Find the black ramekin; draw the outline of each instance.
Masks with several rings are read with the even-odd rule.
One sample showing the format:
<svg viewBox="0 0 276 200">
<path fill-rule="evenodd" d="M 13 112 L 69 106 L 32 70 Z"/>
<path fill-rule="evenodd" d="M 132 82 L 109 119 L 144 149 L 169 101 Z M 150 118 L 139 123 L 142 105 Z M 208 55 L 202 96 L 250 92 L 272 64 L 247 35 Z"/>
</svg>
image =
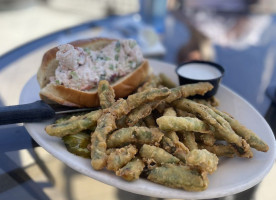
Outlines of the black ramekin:
<svg viewBox="0 0 276 200">
<path fill-rule="evenodd" d="M 185 62 L 180 64 L 176 69 L 176 72 L 178 76 L 179 80 L 179 84 L 182 85 L 193 83 L 202 82 L 210 82 L 213 86 L 214 87 L 211 91 L 207 92 L 204 96 L 197 95 L 196 98 L 209 98 L 215 95 L 217 91 L 221 80 L 224 75 L 225 70 L 224 69 L 222 66 L 216 63 L 207 61 L 188 61 L 190 62 Z M 220 76 L 213 79 L 203 79 L 205 80 L 187 78 L 187 77 L 179 75 L 178 73 L 178 69 L 184 65 L 191 64 L 193 63 L 197 63 L 204 64 L 217 68 L 221 73 L 221 75 Z"/>
</svg>

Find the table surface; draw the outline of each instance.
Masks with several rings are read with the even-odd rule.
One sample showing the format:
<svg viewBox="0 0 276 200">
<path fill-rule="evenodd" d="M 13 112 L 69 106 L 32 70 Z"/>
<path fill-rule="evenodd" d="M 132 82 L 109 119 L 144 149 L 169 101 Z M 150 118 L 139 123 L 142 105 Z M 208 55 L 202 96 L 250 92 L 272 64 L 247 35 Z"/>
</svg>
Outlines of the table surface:
<svg viewBox="0 0 276 200">
<path fill-rule="evenodd" d="M 267 88 L 276 84 L 275 56 L 276 48 L 276 20 L 275 16 L 269 15 L 260 16 L 250 15 L 243 16 L 229 15 L 225 18 L 225 14 L 219 13 L 210 16 L 214 21 L 218 23 L 216 28 L 211 31 L 206 31 L 205 27 L 208 22 L 208 18 L 204 21 L 198 19 L 199 13 L 194 13 L 189 16 L 185 16 L 181 13 L 168 13 L 164 24 L 165 30 L 159 34 L 166 51 L 164 55 L 150 56 L 157 59 L 177 65 L 184 61 L 195 58 L 214 61 L 224 66 L 226 72 L 223 78 L 222 83 L 240 95 L 255 107 L 271 124 L 276 116 L 274 112 L 275 106 L 266 94 Z M 105 28 L 116 22 L 135 17 L 131 15 L 122 17 L 111 17 L 107 19 L 89 22 L 78 26 L 56 32 L 39 39 L 26 44 L 3 55 L 0 59 L 0 87 L 2 102 L 3 105 L 12 105 L 18 103 L 20 92 L 25 83 L 35 74 L 41 61 L 43 53 L 48 49 L 61 43 L 79 38 L 98 36 L 103 28 Z M 18 166 L 23 167 L 28 164 L 17 163 L 11 160 L 6 156 L 5 152 L 15 152 L 24 149 L 31 149 L 37 146 L 31 139 L 21 123 L 16 125 L 7 125 L 0 127 L 0 157 L 3 174 L 7 173 L 16 180 L 25 179 L 31 180 L 21 169 L 20 174 L 13 170 L 18 170 Z M 48 198 L 45 196 L 37 196 L 32 191 L 36 189 L 31 183 L 23 188 L 33 194 L 33 198 L 44 199 Z M 239 30 L 238 26 L 241 22 L 247 29 Z M 255 26 L 259 26 L 263 23 L 262 30 L 256 30 Z M 16 181 L 19 185 L 25 183 L 25 181 Z M 251 35 L 247 42 L 245 36 Z M 253 23 L 252 18 L 260 23 Z M 227 22 L 222 26 L 223 22 L 222 18 Z M 213 36 L 221 33 L 221 37 Z M 15 141 L 13 138 L 19 138 Z"/>
</svg>

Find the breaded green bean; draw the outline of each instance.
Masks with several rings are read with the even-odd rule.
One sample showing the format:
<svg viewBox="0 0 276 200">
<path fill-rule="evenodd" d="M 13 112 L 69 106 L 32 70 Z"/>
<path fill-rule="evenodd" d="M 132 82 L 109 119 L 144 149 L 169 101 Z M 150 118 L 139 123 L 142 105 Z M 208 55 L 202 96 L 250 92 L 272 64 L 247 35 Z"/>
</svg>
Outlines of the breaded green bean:
<svg viewBox="0 0 276 200">
<path fill-rule="evenodd" d="M 164 116 L 161 117 L 156 120 L 156 121 L 160 129 L 166 131 L 183 131 L 181 130 L 188 131 L 193 131 L 203 133 L 210 133 L 210 130 L 208 124 L 196 118 L 184 117 Z"/>
<path fill-rule="evenodd" d="M 246 140 L 249 145 L 259 151 L 267 152 L 269 149 L 268 145 L 262 140 L 258 137 L 258 135 L 251 130 L 242 125 L 241 123 L 229 115 L 217 109 L 213 108 L 214 111 L 219 115 L 225 119 L 230 125 L 235 132 L 240 136 Z"/>
<path fill-rule="evenodd" d="M 208 106 L 217 107 L 219 104 L 219 100 L 215 97 L 213 96 L 207 99 L 191 99 L 194 101 L 201 104 Z"/>
<path fill-rule="evenodd" d="M 133 94 L 128 96 L 127 100 L 122 99 L 118 100 L 110 107 L 104 110 L 104 112 L 109 112 L 117 118 L 115 119 L 119 119 L 125 115 L 126 115 L 132 110 L 146 103 L 164 99 L 165 98 L 170 94 L 170 90 L 168 88 L 164 88 L 158 89 L 159 88 L 154 88 L 152 89 L 146 90 L 142 92 Z"/>
<path fill-rule="evenodd" d="M 161 81 L 160 81 L 162 85 L 168 88 L 173 88 L 177 86 L 172 80 L 163 73 L 161 73 L 160 72 L 159 77 Z"/>
<path fill-rule="evenodd" d="M 161 147 L 169 153 L 173 154 L 176 150 L 176 147 L 173 141 L 169 138 L 165 136 L 164 135 L 161 141 Z"/>
<path fill-rule="evenodd" d="M 220 144 L 216 144 L 212 146 L 210 146 L 203 144 L 199 144 L 199 148 L 201 149 L 205 149 L 212 153 L 216 154 L 219 157 L 228 157 L 233 158 L 236 154 L 236 150 L 231 145 L 227 144 L 228 145 Z"/>
<path fill-rule="evenodd" d="M 175 152 L 174 150 L 173 155 L 180 159 L 181 161 L 185 163 L 185 158 L 187 154 L 188 152 L 189 154 L 189 149 L 181 142 L 179 141 L 179 137 L 177 135 L 175 131 L 170 131 L 165 133 L 166 136 L 171 139 L 175 146 Z M 176 116 L 177 114 L 173 107 L 169 107 L 164 110 L 164 116 Z"/>
<path fill-rule="evenodd" d="M 185 166 L 179 165 L 179 166 L 172 164 L 166 164 L 162 166 L 154 168 L 151 170 L 147 178 L 151 181 L 160 184 L 173 188 L 177 188 L 182 189 L 189 191 L 201 191 L 205 190 L 208 186 L 209 180 L 208 182 L 207 174 L 205 173 L 198 172 L 197 170 L 191 169 L 187 166 Z"/>
<path fill-rule="evenodd" d="M 167 88 L 163 88 L 159 89 L 155 88 L 152 88 L 139 93 L 136 93 L 132 95 L 128 96 L 127 100 L 126 100 L 128 105 L 130 109 L 131 110 L 145 103 L 148 103 L 153 101 L 162 100 L 169 96 L 170 94 L 170 90 Z"/>
<path fill-rule="evenodd" d="M 183 136 L 183 143 L 191 152 L 194 149 L 198 149 L 198 145 L 195 139 L 195 137 L 194 132 L 186 131 L 179 131 L 179 134 L 180 132 Z"/>
<path fill-rule="evenodd" d="M 128 146 L 123 147 L 112 152 L 110 154 L 108 157 L 107 162 L 107 169 L 115 172 L 124 166 L 132 159 L 136 156 L 135 155 L 137 152 L 138 151 L 136 147 L 132 145 L 128 145 Z"/>
<path fill-rule="evenodd" d="M 133 126 L 135 127 L 123 128 L 118 130 L 114 132 L 109 136 L 107 140 L 107 144 L 108 148 L 121 147 L 130 144 L 158 144 L 161 140 L 164 134 L 157 128 L 153 128 L 141 127 Z"/>
<path fill-rule="evenodd" d="M 124 99 L 120 99 L 118 100 L 113 104 L 112 105 L 112 106 L 104 110 L 104 112 L 108 113 L 108 112 L 112 114 L 117 119 L 119 119 L 126 115 L 130 112 L 130 109 L 128 105 L 126 100 Z"/>
<path fill-rule="evenodd" d="M 179 163 L 180 160 L 174 156 L 167 152 L 163 149 L 158 147 L 145 144 L 140 148 L 139 154 L 143 159 L 148 160 L 154 160 L 157 164 L 172 163 Z"/>
<path fill-rule="evenodd" d="M 182 117 L 192 117 L 196 118 L 196 116 L 195 115 L 184 110 L 178 109 L 176 109 L 177 115 L 177 116 Z"/>
<path fill-rule="evenodd" d="M 154 101 L 152 102 L 151 102 L 141 105 L 138 107 L 134 109 L 127 115 L 126 122 L 128 126 L 132 126 L 137 123 L 140 119 L 142 119 L 151 114 L 152 110 L 154 110 L 160 103 L 160 101 Z"/>
<path fill-rule="evenodd" d="M 205 149 L 195 149 L 191 151 L 190 152 L 186 157 L 186 164 L 194 168 L 194 167 L 199 169 L 201 171 L 205 171 L 210 174 L 211 174 L 215 171 L 216 171 L 218 163 L 218 159 L 216 155 L 210 152 Z"/>
<path fill-rule="evenodd" d="M 112 114 L 108 113 L 105 113 L 99 118 L 97 122 L 97 126 L 94 132 L 91 137 L 91 159 L 92 159 L 91 163 L 92 167 L 96 170 L 100 170 L 106 166 L 107 157 L 106 150 L 107 146 L 106 142 L 107 134 L 108 134 L 116 128 L 115 118 Z"/>
<path fill-rule="evenodd" d="M 213 146 L 215 144 L 216 140 L 215 136 L 212 134 L 207 134 L 195 133 L 196 141 L 197 142 L 205 144 L 209 146 Z"/>
<path fill-rule="evenodd" d="M 198 82 L 200 83 L 188 84 L 176 87 L 171 89 L 171 94 L 166 98 L 166 102 L 169 103 L 170 103 L 178 99 L 196 95 L 203 95 L 207 92 L 211 90 L 213 87 L 213 85 L 207 82 Z"/>
<path fill-rule="evenodd" d="M 53 136 L 62 137 L 66 135 L 79 133 L 80 132 L 86 129 L 90 129 L 96 126 L 98 118 L 102 115 L 102 110 L 96 110 L 98 111 L 93 111 L 81 116 L 74 116 L 69 119 L 57 124 L 53 124 L 46 126 L 45 130 L 49 135 Z"/>
<path fill-rule="evenodd" d="M 145 166 L 144 162 L 140 159 L 138 158 L 134 158 L 123 167 L 117 171 L 116 170 L 116 175 L 121 177 L 128 181 L 133 181 L 138 179 L 143 170 Z"/>
<path fill-rule="evenodd" d="M 98 94 L 100 102 L 101 107 L 104 109 L 110 107 L 114 102 L 115 104 L 115 94 L 113 89 L 109 84 L 109 82 L 105 80 L 101 80 L 98 85 Z"/>
<path fill-rule="evenodd" d="M 140 87 L 139 87 L 137 91 L 140 92 L 153 88 L 158 88 L 159 84 L 160 86 L 161 81 L 160 77 L 152 74 L 147 82 L 146 82 Z"/>
<path fill-rule="evenodd" d="M 207 106 L 203 105 L 187 99 L 183 99 L 173 102 L 174 106 L 180 109 L 187 110 L 185 111 L 191 112 L 198 116 L 201 119 L 215 128 L 215 133 L 220 135 L 222 137 L 229 143 L 244 157 L 250 158 L 254 155 L 253 154 L 248 143 L 243 139 L 235 133 L 227 121 L 219 115 L 215 113 L 212 109 Z"/>
</svg>

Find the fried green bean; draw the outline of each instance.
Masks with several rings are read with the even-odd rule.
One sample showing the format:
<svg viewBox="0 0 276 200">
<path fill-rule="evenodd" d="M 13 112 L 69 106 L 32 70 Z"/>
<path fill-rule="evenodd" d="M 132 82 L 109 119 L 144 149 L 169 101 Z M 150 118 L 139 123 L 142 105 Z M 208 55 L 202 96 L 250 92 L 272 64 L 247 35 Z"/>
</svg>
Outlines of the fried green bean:
<svg viewBox="0 0 276 200">
<path fill-rule="evenodd" d="M 118 130 L 114 132 L 109 136 L 107 140 L 107 144 L 108 148 L 121 147 L 130 144 L 158 144 L 161 140 L 164 134 L 157 128 L 153 128 L 141 127 L 133 126 L 135 127 L 123 128 Z"/>
<path fill-rule="evenodd" d="M 246 140 L 249 145 L 259 151 L 267 152 L 269 149 L 268 145 L 261 139 L 258 136 L 258 135 L 251 130 L 242 125 L 241 123 L 229 115 L 217 109 L 213 108 L 214 111 L 219 115 L 225 119 L 230 125 L 235 132 L 240 136 Z"/>
<path fill-rule="evenodd" d="M 218 161 L 218 157 L 214 154 L 210 152 L 205 149 L 195 149 L 191 151 L 190 152 L 186 157 L 186 164 L 194 168 L 195 167 L 199 169 L 201 171 L 205 171 L 210 174 L 217 170 Z"/>
<path fill-rule="evenodd" d="M 138 107 L 134 109 L 127 115 L 126 122 L 128 126 L 132 126 L 137 123 L 140 119 L 142 119 L 151 114 L 152 110 L 153 110 L 159 105 L 160 101 L 155 101 L 141 105 Z"/>
<path fill-rule="evenodd" d="M 115 118 L 112 114 L 108 113 L 105 113 L 99 118 L 97 122 L 97 126 L 94 132 L 91 137 L 91 159 L 92 159 L 91 163 L 92 167 L 96 170 L 100 170 L 106 166 L 107 157 L 106 150 L 107 146 L 106 142 L 107 134 L 108 134 L 116 128 Z"/>
<path fill-rule="evenodd" d="M 215 97 L 213 96 L 207 99 L 191 99 L 194 101 L 201 104 L 208 106 L 217 107 L 219 104 L 219 100 Z"/>
<path fill-rule="evenodd" d="M 166 136 L 171 139 L 175 146 L 175 152 L 174 150 L 173 155 L 180 159 L 181 161 L 185 163 L 185 158 L 187 154 L 188 152 L 189 154 L 189 149 L 182 143 L 179 141 L 179 137 L 177 135 L 175 131 L 170 131 L 165 133 Z M 170 107 L 168 108 L 166 108 L 163 115 L 166 116 L 176 116 L 177 114 L 174 108 Z"/>
<path fill-rule="evenodd" d="M 160 77 L 155 75 L 151 75 L 148 81 L 144 83 L 141 87 L 139 87 L 137 91 L 140 92 L 153 88 L 158 88 L 159 84 L 160 86 L 161 81 Z"/>
<path fill-rule="evenodd" d="M 233 158 L 236 154 L 237 156 L 236 151 L 231 145 L 227 144 L 228 145 L 220 144 L 216 144 L 212 146 L 210 146 L 203 144 L 199 144 L 199 148 L 201 149 L 205 149 L 212 153 L 216 154 L 219 157 L 228 157 Z"/>
<path fill-rule="evenodd" d="M 159 89 L 155 88 L 151 88 L 153 89 L 146 90 L 140 93 L 136 93 L 132 95 L 128 96 L 127 100 L 126 100 L 128 105 L 130 109 L 131 110 L 145 103 L 148 103 L 153 101 L 162 100 L 169 96 L 170 94 L 170 90 L 167 88 L 163 88 Z"/>
<path fill-rule="evenodd" d="M 128 145 L 128 146 L 123 147 L 112 152 L 110 154 L 108 157 L 107 162 L 107 169 L 115 172 L 124 166 L 132 159 L 136 156 L 135 155 L 137 152 L 138 151 L 136 147 L 132 145 Z"/>
<path fill-rule="evenodd" d="M 75 134 L 87 129 L 91 129 L 96 126 L 97 122 L 97 121 L 102 114 L 102 110 L 96 110 L 98 111 L 93 111 L 81 116 L 74 116 L 69 119 L 57 124 L 53 124 L 46 126 L 45 130 L 49 135 L 53 136 L 62 137 L 66 135 Z"/>
<path fill-rule="evenodd" d="M 163 73 L 160 73 L 159 75 L 160 81 L 162 85 L 168 88 L 175 88 L 177 85 L 168 77 Z"/>
<path fill-rule="evenodd" d="M 198 82 L 200 83 L 188 84 L 176 87 L 171 89 L 171 94 L 166 98 L 166 102 L 169 103 L 170 103 L 178 99 L 196 95 L 203 95 L 207 92 L 211 90 L 213 87 L 213 85 L 207 82 Z"/>
<path fill-rule="evenodd" d="M 144 162 L 142 160 L 138 158 L 134 158 L 123 167 L 116 171 L 116 175 L 121 177 L 128 181 L 133 181 L 138 179 L 143 170 L 145 166 Z"/>
<path fill-rule="evenodd" d="M 113 89 L 109 84 L 109 82 L 105 80 L 101 80 L 98 85 L 98 94 L 100 102 L 101 107 L 104 109 L 110 107 L 114 102 L 115 104 L 115 94 Z"/>
<path fill-rule="evenodd" d="M 163 149 L 158 147 L 145 144 L 140 148 L 139 154 L 143 159 L 148 160 L 154 160 L 156 164 L 173 163 L 179 163 L 180 160 L 174 156 L 167 152 Z"/>
<path fill-rule="evenodd" d="M 164 135 L 161 141 L 161 145 L 163 149 L 167 151 L 167 152 L 172 154 L 176 151 L 176 147 L 173 141 L 169 138 L 165 136 Z"/>
<path fill-rule="evenodd" d="M 156 121 L 160 129 L 166 131 L 183 131 L 181 130 L 188 131 L 193 131 L 203 133 L 210 133 L 210 130 L 208 124 L 196 118 L 184 117 L 164 116 L 161 117 L 156 120 Z"/>
<path fill-rule="evenodd" d="M 155 88 L 147 90 L 141 92 L 130 95 L 126 100 L 122 99 L 118 100 L 110 107 L 104 110 L 104 112 L 109 112 L 117 118 L 115 119 L 119 119 L 125 115 L 126 115 L 132 110 L 146 103 L 164 99 L 165 98 L 170 94 L 170 90 L 168 88 L 164 88 L 158 89 L 159 88 Z"/>
<path fill-rule="evenodd" d="M 215 136 L 212 134 L 208 134 L 194 133 L 196 138 L 196 142 L 202 143 L 207 145 L 209 146 L 213 146 L 215 144 L 216 140 Z"/>
<path fill-rule="evenodd" d="M 165 164 L 165 165 L 158 167 L 153 168 L 150 172 L 147 178 L 151 181 L 160 184 L 173 188 L 177 188 L 182 189 L 189 191 L 201 191 L 205 190 L 208 186 L 209 180 L 208 182 L 207 174 L 205 173 L 198 172 L 198 171 L 194 169 L 190 169 L 188 166 L 184 166 L 180 165 L 179 166 L 172 164 Z"/>
<path fill-rule="evenodd" d="M 189 112 L 191 112 L 198 116 L 201 119 L 215 128 L 215 133 L 220 135 L 222 137 L 229 143 L 244 157 L 250 158 L 254 155 L 253 154 L 248 143 L 234 132 L 229 123 L 223 118 L 219 115 L 215 113 L 212 109 L 207 106 L 200 104 L 197 103 L 187 99 L 183 99 L 173 102 L 174 106 L 180 109 L 183 109 Z"/>
<path fill-rule="evenodd" d="M 181 133 L 183 137 L 183 144 L 191 151 L 195 149 L 198 149 L 198 145 L 195 139 L 195 137 L 194 132 L 186 131 L 179 131 L 180 135 Z"/>
</svg>

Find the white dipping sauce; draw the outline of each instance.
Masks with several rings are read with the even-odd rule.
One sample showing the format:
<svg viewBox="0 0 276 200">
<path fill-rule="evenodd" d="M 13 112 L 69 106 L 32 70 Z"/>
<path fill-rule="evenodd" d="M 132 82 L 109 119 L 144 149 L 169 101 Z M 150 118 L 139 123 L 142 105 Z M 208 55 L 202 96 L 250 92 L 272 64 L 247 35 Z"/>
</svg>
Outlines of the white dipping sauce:
<svg viewBox="0 0 276 200">
<path fill-rule="evenodd" d="M 220 70 L 210 65 L 202 63 L 189 63 L 178 68 L 177 73 L 182 76 L 190 79 L 201 80 L 208 80 L 217 78 L 221 76 L 222 74 Z"/>
</svg>

